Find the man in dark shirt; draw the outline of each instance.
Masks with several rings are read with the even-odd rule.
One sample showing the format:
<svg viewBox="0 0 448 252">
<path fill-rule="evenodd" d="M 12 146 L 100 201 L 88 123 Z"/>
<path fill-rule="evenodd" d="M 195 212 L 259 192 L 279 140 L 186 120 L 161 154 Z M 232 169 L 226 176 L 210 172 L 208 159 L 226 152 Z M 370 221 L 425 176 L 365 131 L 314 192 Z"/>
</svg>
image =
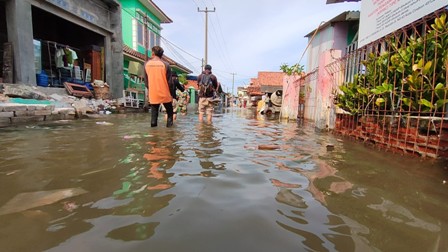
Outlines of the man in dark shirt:
<svg viewBox="0 0 448 252">
<path fill-rule="evenodd" d="M 212 116 L 214 111 L 214 107 L 215 103 L 214 100 L 216 93 L 222 93 L 222 89 L 218 82 L 216 77 L 211 71 L 212 67 L 210 65 L 206 65 L 203 72 L 198 77 L 198 86 L 200 91 L 199 94 L 199 121 L 202 122 L 203 120 L 204 113 L 206 114 L 207 122 L 210 123 L 212 122 Z"/>
</svg>

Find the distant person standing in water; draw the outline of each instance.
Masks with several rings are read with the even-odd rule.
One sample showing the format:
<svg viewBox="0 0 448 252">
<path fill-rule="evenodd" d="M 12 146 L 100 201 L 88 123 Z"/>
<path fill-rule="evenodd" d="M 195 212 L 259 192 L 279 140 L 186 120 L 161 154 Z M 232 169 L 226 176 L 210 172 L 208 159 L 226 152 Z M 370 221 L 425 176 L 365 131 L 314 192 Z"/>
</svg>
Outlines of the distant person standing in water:
<svg viewBox="0 0 448 252">
<path fill-rule="evenodd" d="M 222 93 L 222 89 L 218 83 L 216 76 L 212 74 L 211 69 L 212 69 L 211 65 L 206 65 L 203 72 L 198 76 L 199 98 L 198 111 L 199 109 L 199 121 L 202 122 L 204 114 L 206 114 L 207 122 L 210 123 L 212 122 L 212 117 L 214 110 L 216 94 L 218 93 Z"/>
<path fill-rule="evenodd" d="M 162 58 L 164 51 L 161 46 L 154 46 L 152 49 L 151 58 L 145 64 L 145 84 L 148 89 L 148 95 L 151 111 L 151 127 L 157 127 L 158 116 L 160 104 L 163 104 L 166 109 L 167 115 L 167 121 L 166 126 L 170 128 L 173 124 L 173 107 L 172 102 L 175 95 L 175 88 L 171 79 L 171 69 L 168 63 L 162 60 Z"/>
<path fill-rule="evenodd" d="M 173 121 L 176 121 L 178 111 L 180 106 L 179 97 L 181 93 L 185 91 L 185 89 L 183 85 L 179 82 L 178 75 L 177 73 L 173 71 L 171 77 L 172 84 L 173 84 L 176 90 L 175 93 L 175 97 L 173 97 L 173 103 L 172 101 L 173 109 Z M 166 108 L 162 105 L 162 111 L 165 112 L 166 112 Z M 167 113 L 165 116 L 165 120 L 167 120 Z"/>
</svg>

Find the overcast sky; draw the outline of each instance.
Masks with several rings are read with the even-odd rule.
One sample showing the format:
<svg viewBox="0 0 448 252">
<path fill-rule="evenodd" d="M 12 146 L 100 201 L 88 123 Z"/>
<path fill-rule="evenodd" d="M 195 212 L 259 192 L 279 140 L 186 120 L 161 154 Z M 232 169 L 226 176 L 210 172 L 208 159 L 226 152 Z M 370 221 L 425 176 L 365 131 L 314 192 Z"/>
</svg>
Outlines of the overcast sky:
<svg viewBox="0 0 448 252">
<path fill-rule="evenodd" d="M 232 92 L 232 82 L 236 93 L 236 86 L 244 86 L 249 84 L 250 78 L 256 78 L 259 71 L 281 71 L 280 66 L 284 63 L 291 65 L 298 63 L 307 45 L 308 41 L 304 36 L 317 28 L 322 21 L 327 21 L 345 11 L 360 10 L 360 3 L 347 3 L 326 5 L 326 0 L 152 0 L 174 22 L 167 24 L 162 24 L 162 45 L 165 50 L 165 54 L 193 71 L 195 75 L 200 73 L 201 67 L 201 61 L 205 56 L 205 12 L 198 12 L 198 8 L 203 11 L 206 7 L 212 11 L 216 8 L 215 12 L 208 12 L 208 63 L 213 67 L 212 71 L 216 75 L 226 91 Z M 306 55 L 299 63 L 305 65 Z"/>
</svg>

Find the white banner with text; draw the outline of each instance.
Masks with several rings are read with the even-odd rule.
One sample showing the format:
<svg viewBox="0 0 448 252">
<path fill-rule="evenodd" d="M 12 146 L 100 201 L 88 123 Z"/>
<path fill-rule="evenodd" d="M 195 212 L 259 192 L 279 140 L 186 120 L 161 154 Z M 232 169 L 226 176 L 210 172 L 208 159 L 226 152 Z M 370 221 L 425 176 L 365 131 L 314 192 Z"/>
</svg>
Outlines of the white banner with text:
<svg viewBox="0 0 448 252">
<path fill-rule="evenodd" d="M 435 11 L 448 5 L 448 0 L 361 0 L 361 10 L 359 34 L 358 47 L 359 48 L 387 35 L 392 32 L 405 26 Z"/>
</svg>

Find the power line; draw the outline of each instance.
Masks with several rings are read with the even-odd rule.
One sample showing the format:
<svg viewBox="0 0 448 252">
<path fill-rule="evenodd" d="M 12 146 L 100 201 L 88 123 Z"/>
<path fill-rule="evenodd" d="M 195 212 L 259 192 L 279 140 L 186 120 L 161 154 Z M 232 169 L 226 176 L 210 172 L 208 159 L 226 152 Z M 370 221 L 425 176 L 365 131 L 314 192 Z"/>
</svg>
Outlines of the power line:
<svg viewBox="0 0 448 252">
<path fill-rule="evenodd" d="M 165 44 L 167 49 L 176 56 L 177 56 L 177 60 L 181 61 L 184 64 L 188 67 L 192 69 L 193 69 L 197 68 L 195 67 L 188 61 L 177 51 L 173 48 L 171 44 L 165 40 L 163 40 L 164 44 Z"/>
<path fill-rule="evenodd" d="M 195 56 L 189 53 L 183 49 L 171 42 L 167 39 L 161 36 L 162 39 L 173 46 L 185 53 L 194 58 L 201 61 L 202 59 Z"/>
<path fill-rule="evenodd" d="M 212 26 L 212 30 L 214 35 L 216 39 L 216 41 L 214 40 L 211 41 L 215 43 L 219 56 L 226 65 L 226 68 L 230 68 L 228 63 L 230 62 L 226 59 L 228 59 L 222 49 L 224 48 L 221 42 L 225 40 L 223 39 L 219 39 L 218 35 L 216 32 L 215 25 L 214 27 L 213 22 L 211 22 Z"/>
</svg>

